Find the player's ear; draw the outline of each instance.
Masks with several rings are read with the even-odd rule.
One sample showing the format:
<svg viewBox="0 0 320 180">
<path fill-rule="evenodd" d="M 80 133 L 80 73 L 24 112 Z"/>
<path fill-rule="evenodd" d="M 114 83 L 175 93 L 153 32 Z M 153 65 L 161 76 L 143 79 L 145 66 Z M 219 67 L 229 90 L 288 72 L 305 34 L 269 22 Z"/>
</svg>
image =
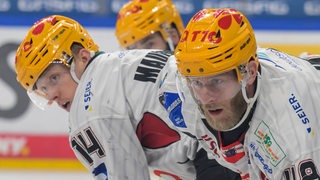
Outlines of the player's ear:
<svg viewBox="0 0 320 180">
<path fill-rule="evenodd" d="M 90 51 L 86 49 L 83 48 L 79 50 L 77 54 L 74 54 L 74 67 L 73 69 L 78 79 L 80 79 L 85 69 L 85 68 L 89 62 L 91 58 L 90 53 Z"/>
<path fill-rule="evenodd" d="M 178 44 L 180 38 L 178 30 L 174 27 L 170 27 L 169 31 L 169 35 L 172 40 L 173 44 L 176 45 Z"/>
<path fill-rule="evenodd" d="M 256 78 L 258 70 L 258 65 L 256 61 L 249 61 L 248 66 L 248 78 L 247 83 L 249 84 L 253 84 Z"/>
<path fill-rule="evenodd" d="M 82 63 L 86 65 L 90 60 L 91 58 L 90 51 L 86 49 L 85 50 L 84 48 L 80 50 L 78 55 L 79 59 L 81 62 Z"/>
</svg>

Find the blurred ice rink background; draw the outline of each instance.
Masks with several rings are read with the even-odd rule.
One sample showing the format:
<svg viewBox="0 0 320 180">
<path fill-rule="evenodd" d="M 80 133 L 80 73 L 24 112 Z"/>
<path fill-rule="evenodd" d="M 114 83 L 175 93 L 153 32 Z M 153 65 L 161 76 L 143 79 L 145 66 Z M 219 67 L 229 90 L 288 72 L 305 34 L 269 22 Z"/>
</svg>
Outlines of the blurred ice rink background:
<svg viewBox="0 0 320 180">
<path fill-rule="evenodd" d="M 114 28 L 118 11 L 127 0 L 0 0 L 0 52 L 1 56 L 0 63 L 0 180 L 57 180 L 67 180 L 72 179 L 83 180 L 92 179 L 90 173 L 86 171 L 73 155 L 68 142 L 68 134 L 67 113 L 55 107 L 51 108 L 47 113 L 36 108 L 29 100 L 25 92 L 18 84 L 15 79 L 14 64 L 15 51 L 31 25 L 40 18 L 53 14 L 60 14 L 68 16 L 77 20 L 86 28 L 103 51 L 114 51 L 120 49 L 114 34 Z M 247 15 L 255 30 L 258 44 L 264 47 L 273 47 L 287 52 L 294 55 L 298 55 L 305 51 L 312 53 L 320 53 L 320 0 L 314 0 L 200 0 L 173 0 L 180 12 L 186 24 L 195 12 L 205 7 L 231 7 L 239 9 Z"/>
</svg>

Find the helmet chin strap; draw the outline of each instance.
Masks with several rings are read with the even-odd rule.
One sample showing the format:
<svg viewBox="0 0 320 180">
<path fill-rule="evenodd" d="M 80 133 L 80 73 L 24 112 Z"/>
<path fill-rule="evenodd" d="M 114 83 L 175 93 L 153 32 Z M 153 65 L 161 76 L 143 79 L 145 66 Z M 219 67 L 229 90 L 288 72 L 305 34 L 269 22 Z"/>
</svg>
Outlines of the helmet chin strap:
<svg viewBox="0 0 320 180">
<path fill-rule="evenodd" d="M 167 38 L 167 42 L 171 51 L 174 51 L 175 49 L 172 39 L 169 37 Z"/>
<path fill-rule="evenodd" d="M 73 61 L 70 66 L 70 73 L 74 81 L 75 81 L 78 85 L 80 81 L 78 77 L 76 76 L 75 71 L 75 65 L 74 61 Z"/>
<path fill-rule="evenodd" d="M 72 61 L 70 67 L 70 73 L 74 81 L 78 84 L 79 84 L 80 80 L 76 75 L 75 70 L 75 65 L 74 61 Z M 95 52 L 91 50 L 90 53 L 90 58 L 92 58 L 95 54 Z"/>
<path fill-rule="evenodd" d="M 231 129 L 225 130 L 223 131 L 230 131 L 236 129 L 238 127 L 245 121 L 249 114 L 256 100 L 260 90 L 260 81 L 261 77 L 259 72 L 257 72 L 257 84 L 256 91 L 253 97 L 252 98 L 248 98 L 246 91 L 247 80 L 248 78 L 245 79 L 241 81 L 241 89 L 243 97 L 247 104 L 247 108 L 245 113 L 239 122 L 233 127 Z"/>
<path fill-rule="evenodd" d="M 177 84 L 175 84 L 177 88 L 177 90 L 179 97 L 183 103 L 184 101 L 185 103 L 185 98 L 183 94 L 183 90 L 181 86 L 180 87 L 182 79 L 180 78 L 182 78 L 180 74 L 177 72 L 176 71 L 175 82 Z"/>
</svg>

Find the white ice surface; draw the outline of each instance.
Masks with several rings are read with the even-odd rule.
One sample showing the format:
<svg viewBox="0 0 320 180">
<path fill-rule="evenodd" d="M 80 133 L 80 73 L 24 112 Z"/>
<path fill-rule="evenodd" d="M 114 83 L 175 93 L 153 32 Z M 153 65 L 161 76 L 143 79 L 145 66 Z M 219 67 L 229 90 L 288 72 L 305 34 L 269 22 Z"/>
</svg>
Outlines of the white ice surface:
<svg viewBox="0 0 320 180">
<path fill-rule="evenodd" d="M 4 169 L 0 170 L 0 180 L 94 180 L 94 179 L 89 172 L 85 171 L 42 171 L 24 170 L 26 171 L 18 170 L 20 171 L 12 170 L 2 170 Z M 156 176 L 151 175 L 151 179 L 153 180 L 157 180 L 158 178 L 154 177 Z"/>
<path fill-rule="evenodd" d="M 0 170 L 0 180 L 93 180 L 93 178 L 90 173 L 83 171 L 33 171 L 29 170 L 23 171 L 3 170 Z"/>
</svg>

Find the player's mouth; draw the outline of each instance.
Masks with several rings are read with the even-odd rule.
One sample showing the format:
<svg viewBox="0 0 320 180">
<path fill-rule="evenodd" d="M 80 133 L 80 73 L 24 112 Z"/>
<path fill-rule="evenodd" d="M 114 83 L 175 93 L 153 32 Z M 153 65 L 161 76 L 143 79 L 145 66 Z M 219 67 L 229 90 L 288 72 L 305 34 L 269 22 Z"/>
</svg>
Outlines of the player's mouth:
<svg viewBox="0 0 320 180">
<path fill-rule="evenodd" d="M 67 111 L 69 112 L 70 108 L 70 102 L 67 102 L 61 105 L 61 107 Z"/>
<path fill-rule="evenodd" d="M 210 115 L 212 116 L 216 116 L 222 113 L 223 109 L 209 109 L 207 110 Z"/>
</svg>

